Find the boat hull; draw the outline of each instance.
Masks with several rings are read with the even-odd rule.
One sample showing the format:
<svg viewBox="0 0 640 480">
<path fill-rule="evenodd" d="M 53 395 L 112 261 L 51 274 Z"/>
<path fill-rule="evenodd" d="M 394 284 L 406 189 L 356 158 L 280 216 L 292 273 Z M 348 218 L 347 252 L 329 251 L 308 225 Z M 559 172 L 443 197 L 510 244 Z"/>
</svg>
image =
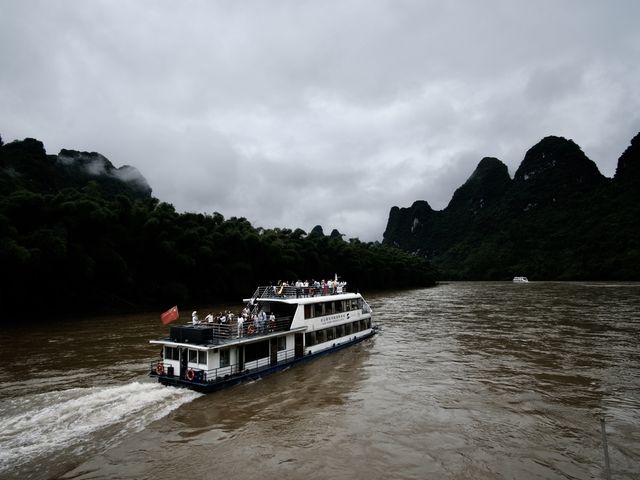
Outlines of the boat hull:
<svg viewBox="0 0 640 480">
<path fill-rule="evenodd" d="M 273 373 L 284 370 L 295 365 L 313 360 L 320 357 L 354 345 L 374 336 L 377 332 L 377 328 L 374 327 L 370 332 L 354 339 L 315 353 L 308 354 L 304 356 L 261 368 L 209 382 L 190 381 L 186 379 L 175 376 L 159 375 L 152 370 L 149 375 L 158 379 L 159 383 L 168 386 L 187 388 L 203 393 L 209 393 L 242 383 L 256 380 Z"/>
</svg>

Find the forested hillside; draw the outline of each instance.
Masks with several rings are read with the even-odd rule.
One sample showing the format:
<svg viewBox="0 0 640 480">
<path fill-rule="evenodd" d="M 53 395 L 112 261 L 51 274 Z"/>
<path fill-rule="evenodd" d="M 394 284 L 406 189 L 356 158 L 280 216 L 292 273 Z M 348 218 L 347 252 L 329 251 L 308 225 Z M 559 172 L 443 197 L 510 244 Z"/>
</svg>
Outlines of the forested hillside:
<svg viewBox="0 0 640 480">
<path fill-rule="evenodd" d="M 484 158 L 463 186 L 457 189 L 447 207 L 441 211 L 434 211 L 426 201 L 416 201 L 410 208 L 391 208 L 383 242 L 420 255 L 432 261 L 445 279 L 478 279 L 505 280 L 517 275 L 524 275 L 536 280 L 640 280 L 640 137 L 638 133 L 619 160 L 614 179 L 605 178 L 574 142 L 560 137 L 546 137 L 528 151 L 512 180 L 504 163 L 494 158 Z"/>
<path fill-rule="evenodd" d="M 152 197 L 148 184 L 134 167 L 116 168 L 100 154 L 63 150 L 57 155 L 47 155 L 41 142 L 31 139 L 4 144 L 0 140 L 0 262 L 2 269 L 0 284 L 0 305 L 5 313 L 21 312 L 20 318 L 45 313 L 50 316 L 73 313 L 168 307 L 175 304 L 189 308 L 224 300 L 238 300 L 251 294 L 257 285 L 280 280 L 325 279 L 337 274 L 347 281 L 350 289 L 372 289 L 433 285 L 435 278 L 434 270 L 425 259 L 387 246 L 351 239 L 346 242 L 337 230 L 327 237 L 319 225 L 308 234 L 300 229 L 265 229 L 253 226 L 244 218 L 225 218 L 220 214 L 177 213 L 173 206 Z"/>
</svg>

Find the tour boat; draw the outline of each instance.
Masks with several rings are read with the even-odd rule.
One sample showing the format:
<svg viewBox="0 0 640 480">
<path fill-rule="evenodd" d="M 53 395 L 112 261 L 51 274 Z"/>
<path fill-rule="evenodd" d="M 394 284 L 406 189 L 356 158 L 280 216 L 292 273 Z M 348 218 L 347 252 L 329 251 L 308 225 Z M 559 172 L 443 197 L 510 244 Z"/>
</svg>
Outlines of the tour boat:
<svg viewBox="0 0 640 480">
<path fill-rule="evenodd" d="M 521 276 L 517 276 L 513 278 L 513 282 L 516 283 L 528 283 L 528 281 L 527 277 Z"/>
<path fill-rule="evenodd" d="M 371 309 L 360 293 L 345 293 L 342 283 L 336 282 L 333 287 L 279 286 L 259 286 L 251 298 L 245 299 L 246 307 L 240 315 L 224 315 L 222 319 L 185 325 L 170 325 L 169 337 L 149 342 L 161 346 L 162 359 L 151 364 L 149 374 L 165 385 L 185 387 L 204 392 L 209 392 L 263 376 L 360 342 L 377 334 L 377 327 L 372 326 Z"/>
</svg>

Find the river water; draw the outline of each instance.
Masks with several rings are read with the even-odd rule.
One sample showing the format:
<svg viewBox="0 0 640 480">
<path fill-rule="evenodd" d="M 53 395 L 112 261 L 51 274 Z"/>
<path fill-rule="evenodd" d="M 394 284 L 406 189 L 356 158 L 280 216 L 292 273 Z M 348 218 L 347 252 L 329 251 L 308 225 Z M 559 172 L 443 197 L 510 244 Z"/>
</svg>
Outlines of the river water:
<svg viewBox="0 0 640 480">
<path fill-rule="evenodd" d="M 366 295 L 383 333 L 358 345 L 257 381 L 207 395 L 157 385 L 146 376 L 147 365 L 158 356 L 158 349 L 147 342 L 166 333 L 156 314 L 84 319 L 6 327 L 0 339 L 0 479 L 163 479 L 167 478 L 356 479 L 605 479 L 600 418 L 605 418 L 612 479 L 640 479 L 640 283 L 445 283 L 434 288 Z"/>
</svg>

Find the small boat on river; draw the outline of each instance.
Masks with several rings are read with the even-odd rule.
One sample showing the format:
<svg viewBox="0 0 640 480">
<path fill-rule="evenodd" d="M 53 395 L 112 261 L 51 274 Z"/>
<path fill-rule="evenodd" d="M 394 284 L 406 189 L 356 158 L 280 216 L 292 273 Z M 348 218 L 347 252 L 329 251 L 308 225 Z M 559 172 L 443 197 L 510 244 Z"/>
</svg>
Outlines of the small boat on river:
<svg viewBox="0 0 640 480">
<path fill-rule="evenodd" d="M 169 337 L 149 342 L 162 346 L 162 360 L 150 364 L 150 375 L 165 385 L 191 388 L 197 391 L 210 392 L 232 385 L 252 380 L 355 344 L 376 334 L 378 327 L 372 326 L 371 309 L 360 293 L 345 292 L 342 288 L 283 286 L 260 286 L 250 299 L 245 299 L 246 306 L 241 315 L 226 315 L 223 321 L 211 321 L 170 326 Z"/>
<path fill-rule="evenodd" d="M 517 276 L 513 278 L 513 283 L 527 283 L 529 282 L 527 277 L 523 276 Z"/>
</svg>

